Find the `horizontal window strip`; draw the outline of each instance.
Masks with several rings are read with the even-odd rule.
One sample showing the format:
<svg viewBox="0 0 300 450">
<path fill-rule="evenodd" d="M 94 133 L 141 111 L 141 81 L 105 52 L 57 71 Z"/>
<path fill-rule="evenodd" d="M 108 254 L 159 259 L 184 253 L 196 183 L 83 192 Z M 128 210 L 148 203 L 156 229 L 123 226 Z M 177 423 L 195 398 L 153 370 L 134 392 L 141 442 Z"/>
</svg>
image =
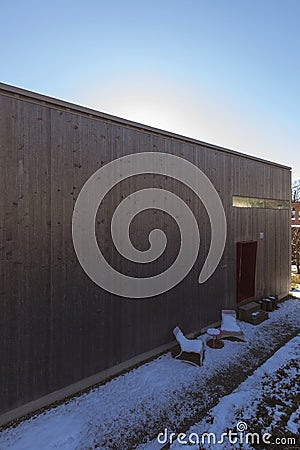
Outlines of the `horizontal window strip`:
<svg viewBox="0 0 300 450">
<path fill-rule="evenodd" d="M 232 196 L 232 206 L 240 208 L 254 208 L 271 209 L 290 210 L 290 202 L 287 200 L 266 199 L 262 198 L 246 197 L 237 196 Z"/>
</svg>

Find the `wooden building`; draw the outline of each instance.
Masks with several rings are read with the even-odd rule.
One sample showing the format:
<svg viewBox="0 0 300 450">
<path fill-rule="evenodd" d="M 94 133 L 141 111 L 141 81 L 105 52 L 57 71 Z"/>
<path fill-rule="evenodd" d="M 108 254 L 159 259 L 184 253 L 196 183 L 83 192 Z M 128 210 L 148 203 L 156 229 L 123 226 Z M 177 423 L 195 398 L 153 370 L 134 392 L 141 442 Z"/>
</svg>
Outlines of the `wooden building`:
<svg viewBox="0 0 300 450">
<path fill-rule="evenodd" d="M 277 294 L 281 297 L 288 295 L 290 276 L 290 195 L 291 177 L 290 168 L 213 145 L 135 123 L 0 83 L 0 300 L 1 304 L 0 325 L 0 419 L 2 423 L 76 392 L 169 348 L 173 341 L 172 328 L 178 324 L 186 334 L 198 332 L 219 321 L 221 308 L 236 308 L 238 302 L 257 299 L 264 295 Z"/>
</svg>

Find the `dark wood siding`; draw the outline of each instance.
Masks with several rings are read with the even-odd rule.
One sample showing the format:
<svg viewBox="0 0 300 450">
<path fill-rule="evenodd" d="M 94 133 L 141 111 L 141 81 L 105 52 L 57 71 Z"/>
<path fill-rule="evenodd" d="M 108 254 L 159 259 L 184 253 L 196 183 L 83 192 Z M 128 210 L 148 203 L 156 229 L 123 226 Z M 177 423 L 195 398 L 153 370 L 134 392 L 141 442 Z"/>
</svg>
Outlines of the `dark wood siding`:
<svg viewBox="0 0 300 450">
<path fill-rule="evenodd" d="M 232 208 L 232 195 L 290 200 L 290 171 L 286 168 L 177 136 L 95 114 L 90 111 L 27 95 L 19 95 L 2 87 L 0 99 L 0 190 L 0 300 L 1 304 L 0 325 L 1 350 L 0 355 L 1 394 L 0 414 L 171 341 L 173 327 L 179 325 L 187 334 L 219 320 L 221 308 L 236 308 L 236 241 L 258 240 L 256 287 L 256 297 L 273 293 L 284 295 L 289 291 L 289 268 L 290 210 L 278 210 Z M 101 250 L 114 267 L 134 276 L 147 276 L 164 271 L 177 256 L 180 237 L 178 227 L 168 215 L 161 211 L 146 211 L 132 222 L 132 241 L 141 250 L 147 248 L 149 231 L 154 228 L 163 228 L 168 236 L 168 245 L 163 255 L 153 264 L 138 264 L 126 261 L 113 247 L 110 235 L 110 219 L 121 198 L 140 189 L 154 186 L 171 190 L 186 202 L 197 219 L 201 237 L 199 256 L 193 268 L 183 281 L 170 290 L 156 297 L 141 299 L 121 298 L 102 289 L 90 280 L 79 264 L 72 241 L 72 215 L 76 199 L 85 182 L 96 170 L 124 154 L 149 151 L 164 152 L 180 156 L 198 166 L 210 179 L 219 194 L 225 210 L 228 229 L 226 247 L 220 263 L 212 277 L 205 284 L 198 284 L 198 276 L 208 251 L 211 238 L 209 218 L 203 204 L 185 185 L 169 177 L 147 174 L 124 180 L 110 192 L 99 208 L 96 221 L 96 233 Z M 262 231 L 265 239 L 258 238 Z"/>
</svg>

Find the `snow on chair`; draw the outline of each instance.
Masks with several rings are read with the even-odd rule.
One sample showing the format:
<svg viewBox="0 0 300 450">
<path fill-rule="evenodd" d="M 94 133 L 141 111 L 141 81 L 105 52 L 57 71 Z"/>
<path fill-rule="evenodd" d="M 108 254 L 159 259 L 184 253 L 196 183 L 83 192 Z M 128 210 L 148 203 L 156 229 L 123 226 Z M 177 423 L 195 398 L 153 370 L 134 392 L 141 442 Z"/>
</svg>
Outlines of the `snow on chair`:
<svg viewBox="0 0 300 450">
<path fill-rule="evenodd" d="M 221 332 L 217 339 L 232 338 L 238 339 L 242 341 L 246 341 L 246 339 L 243 332 L 239 326 L 236 321 L 236 314 L 235 310 L 222 310 L 222 317 Z"/>
<path fill-rule="evenodd" d="M 195 366 L 202 366 L 204 360 L 206 345 L 206 341 L 199 339 L 190 339 L 186 338 L 178 326 L 176 326 L 173 331 L 175 337 L 180 346 L 180 352 L 175 358 L 180 360 L 191 364 Z"/>
</svg>

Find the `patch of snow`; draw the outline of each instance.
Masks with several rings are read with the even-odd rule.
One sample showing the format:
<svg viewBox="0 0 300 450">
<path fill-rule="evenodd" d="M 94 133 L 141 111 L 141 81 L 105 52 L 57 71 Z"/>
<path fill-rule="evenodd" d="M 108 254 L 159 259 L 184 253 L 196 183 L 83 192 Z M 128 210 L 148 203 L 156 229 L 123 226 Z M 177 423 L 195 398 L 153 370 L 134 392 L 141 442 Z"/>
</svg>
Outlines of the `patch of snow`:
<svg viewBox="0 0 300 450">
<path fill-rule="evenodd" d="M 53 449 L 70 450 L 76 450 L 84 422 L 79 411 L 75 411 L 71 412 L 68 408 L 62 408 L 59 415 L 51 413 L 41 415 L 36 419 L 29 420 L 12 429 L 3 431 L 0 442 L 0 450 L 23 450 L 38 449 L 49 450 Z"/>
<path fill-rule="evenodd" d="M 291 294 L 292 296 L 297 298 L 300 299 L 300 290 L 298 289 L 293 289 L 291 292 Z"/>
<path fill-rule="evenodd" d="M 289 420 L 287 424 L 287 429 L 293 433 L 294 434 L 299 435 L 300 433 L 300 405 L 297 410 L 291 415 Z"/>
</svg>

